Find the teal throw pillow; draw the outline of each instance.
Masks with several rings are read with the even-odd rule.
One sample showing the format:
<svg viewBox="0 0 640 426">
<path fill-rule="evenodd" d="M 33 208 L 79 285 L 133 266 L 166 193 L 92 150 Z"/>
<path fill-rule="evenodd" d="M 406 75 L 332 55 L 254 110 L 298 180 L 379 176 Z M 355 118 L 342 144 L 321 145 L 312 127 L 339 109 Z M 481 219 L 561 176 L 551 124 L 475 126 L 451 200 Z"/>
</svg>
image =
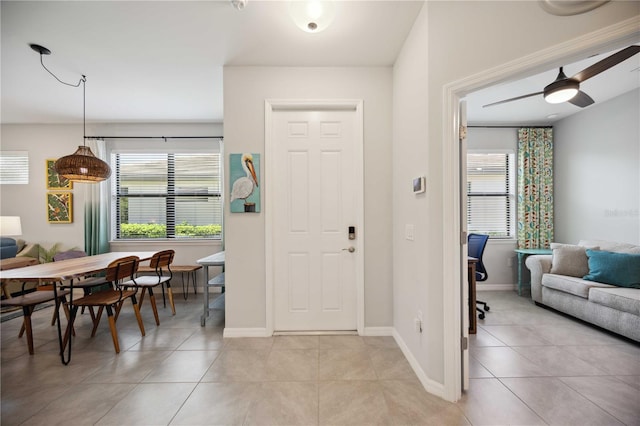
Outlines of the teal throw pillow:
<svg viewBox="0 0 640 426">
<path fill-rule="evenodd" d="M 587 249 L 586 252 L 588 259 L 589 273 L 582 278 L 586 280 L 625 287 L 640 288 L 640 254 L 631 254 Z"/>
</svg>

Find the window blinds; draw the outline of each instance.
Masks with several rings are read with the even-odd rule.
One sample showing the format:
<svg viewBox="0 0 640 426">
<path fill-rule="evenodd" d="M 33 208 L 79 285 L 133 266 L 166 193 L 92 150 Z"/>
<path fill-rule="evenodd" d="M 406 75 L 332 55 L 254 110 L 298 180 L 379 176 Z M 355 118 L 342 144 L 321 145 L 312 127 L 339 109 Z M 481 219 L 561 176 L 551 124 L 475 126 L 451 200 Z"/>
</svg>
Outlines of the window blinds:
<svg viewBox="0 0 640 426">
<path fill-rule="evenodd" d="M 221 238 L 222 212 L 221 153 L 152 153 L 113 153 L 116 174 L 115 193 L 116 239 L 140 238 Z"/>
<path fill-rule="evenodd" d="M 473 153 L 467 153 L 467 199 L 468 232 L 487 234 L 493 237 L 511 237 L 511 198 L 509 177 L 510 173 L 509 154 L 505 153 L 478 154 Z"/>
</svg>

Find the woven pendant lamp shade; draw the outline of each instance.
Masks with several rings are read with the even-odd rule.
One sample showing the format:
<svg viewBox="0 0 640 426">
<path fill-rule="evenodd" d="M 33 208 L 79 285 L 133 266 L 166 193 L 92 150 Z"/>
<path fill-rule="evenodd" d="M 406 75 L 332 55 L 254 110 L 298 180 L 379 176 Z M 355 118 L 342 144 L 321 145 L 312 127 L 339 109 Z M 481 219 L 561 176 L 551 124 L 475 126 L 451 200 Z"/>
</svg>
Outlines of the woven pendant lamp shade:
<svg viewBox="0 0 640 426">
<path fill-rule="evenodd" d="M 79 146 L 77 150 L 74 154 L 62 157 L 56 161 L 54 168 L 58 174 L 72 181 L 89 183 L 100 182 L 110 177 L 111 171 L 108 164 L 95 156 L 88 146 Z"/>
</svg>

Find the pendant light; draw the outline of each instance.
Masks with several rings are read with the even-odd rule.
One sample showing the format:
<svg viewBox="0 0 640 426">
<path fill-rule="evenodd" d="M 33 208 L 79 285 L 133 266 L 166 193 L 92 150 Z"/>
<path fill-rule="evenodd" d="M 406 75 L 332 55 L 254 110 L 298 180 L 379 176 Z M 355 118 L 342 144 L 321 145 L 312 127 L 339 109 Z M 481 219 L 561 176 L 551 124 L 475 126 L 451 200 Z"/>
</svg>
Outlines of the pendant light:
<svg viewBox="0 0 640 426">
<path fill-rule="evenodd" d="M 42 59 L 42 55 L 49 55 L 52 51 L 42 46 L 31 43 L 30 47 L 40 54 L 40 58 L 43 68 L 56 78 L 60 83 L 74 87 L 78 87 L 82 83 L 83 95 L 83 144 L 72 154 L 60 158 L 55 162 L 54 167 L 58 174 L 74 182 L 87 183 L 93 183 L 102 181 L 109 178 L 111 174 L 111 170 L 108 164 L 94 155 L 89 147 L 86 146 L 86 140 L 91 138 L 86 137 L 86 99 L 85 90 L 86 76 L 83 75 L 77 84 L 73 85 L 62 81 L 44 66 Z"/>
</svg>

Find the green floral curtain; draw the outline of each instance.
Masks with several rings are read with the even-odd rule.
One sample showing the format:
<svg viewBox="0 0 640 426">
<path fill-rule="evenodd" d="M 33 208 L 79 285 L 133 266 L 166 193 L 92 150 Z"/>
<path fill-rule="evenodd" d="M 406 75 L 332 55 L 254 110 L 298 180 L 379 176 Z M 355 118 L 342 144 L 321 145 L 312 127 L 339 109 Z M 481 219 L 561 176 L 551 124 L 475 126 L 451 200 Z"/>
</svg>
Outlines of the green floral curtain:
<svg viewBox="0 0 640 426">
<path fill-rule="evenodd" d="M 518 130 L 518 213 L 517 217 L 518 225 L 518 248 L 548 248 L 554 237 L 553 214 L 553 133 L 551 128 L 523 128 Z"/>
<path fill-rule="evenodd" d="M 85 251 L 89 255 L 94 255 L 109 252 L 110 248 L 109 243 L 109 214 L 108 210 L 109 202 L 109 184 L 110 180 L 106 180 L 99 183 L 85 184 L 85 195 L 84 218 L 85 230 L 84 234 L 85 244 Z M 102 140 L 90 140 L 85 141 L 96 157 L 108 162 L 106 155 L 106 143 Z"/>
</svg>

